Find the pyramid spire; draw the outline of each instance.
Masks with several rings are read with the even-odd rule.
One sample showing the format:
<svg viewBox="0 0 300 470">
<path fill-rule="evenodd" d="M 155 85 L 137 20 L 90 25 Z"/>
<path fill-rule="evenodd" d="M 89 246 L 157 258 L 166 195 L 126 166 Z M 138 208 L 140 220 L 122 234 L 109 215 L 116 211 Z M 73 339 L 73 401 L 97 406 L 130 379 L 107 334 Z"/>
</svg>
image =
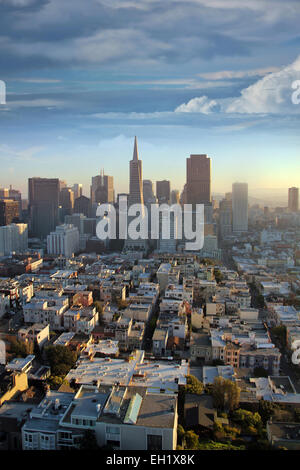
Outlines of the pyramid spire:
<svg viewBox="0 0 300 470">
<path fill-rule="evenodd" d="M 133 159 L 135 161 L 139 160 L 138 159 L 138 152 L 137 141 L 137 137 L 135 136 L 134 146 Z"/>
</svg>

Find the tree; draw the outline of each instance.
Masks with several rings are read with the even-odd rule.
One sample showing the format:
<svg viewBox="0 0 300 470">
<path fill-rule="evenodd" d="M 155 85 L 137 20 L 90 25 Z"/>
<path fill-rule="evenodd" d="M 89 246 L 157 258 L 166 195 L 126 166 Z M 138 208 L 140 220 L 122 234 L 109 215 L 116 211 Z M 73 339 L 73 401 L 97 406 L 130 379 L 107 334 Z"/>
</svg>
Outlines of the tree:
<svg viewBox="0 0 300 470">
<path fill-rule="evenodd" d="M 33 343 L 27 343 L 19 341 L 15 339 L 11 339 L 10 342 L 10 352 L 16 357 L 20 357 L 24 358 L 28 355 L 33 353 L 34 346 Z"/>
<path fill-rule="evenodd" d="M 179 441 L 181 445 L 183 440 L 184 439 L 185 433 L 185 431 L 182 425 L 179 424 L 177 428 L 177 433 L 178 441 Z"/>
<path fill-rule="evenodd" d="M 261 399 L 259 402 L 258 411 L 262 419 L 263 423 L 266 423 L 273 415 L 275 411 L 278 407 L 278 405 L 272 402 Z"/>
<path fill-rule="evenodd" d="M 242 429 L 246 432 L 250 434 L 259 434 L 262 432 L 263 426 L 262 420 L 260 414 L 257 412 L 253 412 L 246 410 L 242 409 L 238 409 L 233 412 L 232 416 L 232 420 L 241 426 Z"/>
<path fill-rule="evenodd" d="M 186 393 L 188 393 L 200 395 L 203 393 L 204 387 L 203 383 L 199 381 L 196 377 L 192 375 L 188 375 L 187 378 L 187 383 L 185 389 Z"/>
<path fill-rule="evenodd" d="M 69 371 L 75 365 L 77 358 L 77 353 L 72 351 L 66 347 L 60 345 L 54 346 L 52 345 L 45 348 L 46 357 L 50 365 L 52 374 L 55 376 L 65 376 Z"/>
<path fill-rule="evenodd" d="M 261 367 L 257 367 L 255 368 L 254 369 L 254 377 L 266 377 L 264 378 L 268 377 L 268 372 L 265 368 Z"/>
<path fill-rule="evenodd" d="M 97 443 L 95 432 L 91 430 L 85 430 L 84 434 L 81 439 L 79 443 L 79 449 L 82 450 L 99 450 L 99 447 Z"/>
<path fill-rule="evenodd" d="M 185 438 L 186 448 L 192 450 L 197 450 L 199 447 L 199 438 L 197 434 L 192 430 L 190 430 L 186 432 L 184 438 Z"/>
<path fill-rule="evenodd" d="M 236 409 L 239 403 L 240 390 L 236 383 L 228 379 L 224 379 L 223 377 L 216 377 L 212 386 L 212 393 L 215 407 L 219 409 L 226 410 L 230 410 Z"/>
<path fill-rule="evenodd" d="M 286 327 L 283 325 L 278 325 L 280 326 L 273 327 L 271 330 L 272 335 L 281 343 L 282 347 L 285 347 L 286 345 L 286 334 L 287 336 Z"/>
<path fill-rule="evenodd" d="M 214 274 L 216 282 L 219 283 L 223 281 L 224 277 L 222 273 L 219 269 L 214 269 Z"/>
</svg>

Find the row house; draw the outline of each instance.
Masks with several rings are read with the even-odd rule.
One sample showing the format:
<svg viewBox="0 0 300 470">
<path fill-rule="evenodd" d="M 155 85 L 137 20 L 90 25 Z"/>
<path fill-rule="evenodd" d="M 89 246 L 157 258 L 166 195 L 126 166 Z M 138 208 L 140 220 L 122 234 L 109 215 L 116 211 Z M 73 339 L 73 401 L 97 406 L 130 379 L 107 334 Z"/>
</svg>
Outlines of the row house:
<svg viewBox="0 0 300 470">
<path fill-rule="evenodd" d="M 99 315 L 95 308 L 91 307 L 73 306 L 65 312 L 64 317 L 64 328 L 69 331 L 78 333 L 82 333 L 87 335 L 91 333 L 97 324 L 98 323 Z"/>
<path fill-rule="evenodd" d="M 60 330 L 64 329 L 63 322 L 63 318 L 64 314 L 68 308 L 68 298 L 63 298 L 59 299 L 54 299 L 50 300 L 40 299 L 32 299 L 30 303 L 23 306 L 24 323 L 36 323 L 49 324 L 51 330 Z"/>
</svg>

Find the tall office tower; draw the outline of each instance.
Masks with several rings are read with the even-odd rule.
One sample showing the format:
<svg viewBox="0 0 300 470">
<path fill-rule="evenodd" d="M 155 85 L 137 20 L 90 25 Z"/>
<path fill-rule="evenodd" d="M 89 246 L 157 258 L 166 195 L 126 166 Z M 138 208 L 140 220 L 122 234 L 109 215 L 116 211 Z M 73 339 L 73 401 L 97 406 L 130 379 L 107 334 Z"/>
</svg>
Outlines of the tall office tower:
<svg viewBox="0 0 300 470">
<path fill-rule="evenodd" d="M 17 222 L 19 219 L 19 202 L 11 199 L 2 199 L 4 200 L 0 200 L 0 226 L 5 226 L 10 224 L 13 222 Z"/>
<path fill-rule="evenodd" d="M 186 204 L 204 204 L 211 203 L 211 160 L 206 154 L 202 155 L 191 155 L 186 161 L 187 164 L 186 169 Z"/>
<path fill-rule="evenodd" d="M 22 199 L 21 192 L 18 190 L 13 189 L 11 185 L 10 186 L 9 191 L 8 198 L 14 200 L 14 201 L 18 201 L 19 205 L 19 214 L 21 217 L 22 209 Z"/>
<path fill-rule="evenodd" d="M 58 223 L 59 192 L 59 178 L 54 178 L 52 179 L 35 177 L 28 180 L 29 210 L 31 226 L 30 225 L 32 237 L 45 238 L 50 232 L 54 230 Z"/>
<path fill-rule="evenodd" d="M 229 199 L 224 198 L 219 204 L 219 233 L 221 238 L 223 238 L 232 234 L 232 201 Z"/>
<path fill-rule="evenodd" d="M 0 188 L 0 199 L 7 198 L 9 197 L 9 189 L 5 188 Z"/>
<path fill-rule="evenodd" d="M 179 204 L 180 202 L 180 192 L 177 190 L 172 190 L 171 193 L 171 202 L 172 206 L 174 204 Z"/>
<path fill-rule="evenodd" d="M 79 250 L 79 233 L 78 228 L 71 225 L 64 224 L 64 225 L 57 226 L 55 232 L 51 232 L 47 237 L 47 248 L 48 254 L 61 255 L 70 258 L 75 253 Z"/>
<path fill-rule="evenodd" d="M 90 217 L 91 211 L 91 203 L 90 199 L 82 195 L 81 196 L 74 200 L 74 213 L 84 214 L 86 217 Z"/>
<path fill-rule="evenodd" d="M 100 175 L 93 177 L 92 176 L 91 193 L 91 204 L 98 203 L 102 204 L 109 203 L 114 204 L 114 185 L 112 176 L 104 175 L 104 170 L 102 170 Z"/>
<path fill-rule="evenodd" d="M 297 212 L 299 209 L 299 188 L 293 187 L 288 189 L 288 206 L 289 210 L 293 212 Z"/>
<path fill-rule="evenodd" d="M 134 147 L 133 158 L 130 162 L 130 171 L 129 194 L 129 206 L 133 204 L 144 204 L 143 191 L 142 165 L 142 161 L 138 157 L 137 137 L 135 137 Z"/>
<path fill-rule="evenodd" d="M 74 199 L 76 199 L 82 196 L 83 194 L 83 185 L 81 184 L 75 183 L 72 188 L 71 188 L 74 194 Z"/>
<path fill-rule="evenodd" d="M 26 251 L 28 248 L 28 224 L 11 224 L 6 226 L 0 227 L 0 256 L 10 255 L 12 252 L 16 252 L 20 253 Z"/>
<path fill-rule="evenodd" d="M 153 190 L 153 184 L 151 180 L 143 180 L 143 193 L 144 203 L 146 204 L 151 203 L 155 203 L 155 198 Z"/>
<path fill-rule="evenodd" d="M 59 191 L 63 190 L 62 189 L 67 187 L 67 182 L 64 180 L 59 180 Z"/>
<path fill-rule="evenodd" d="M 234 183 L 232 186 L 232 220 L 233 232 L 247 232 L 248 230 L 248 183 Z"/>
<path fill-rule="evenodd" d="M 229 192 L 225 193 L 225 200 L 230 201 L 232 201 L 232 192 Z"/>
<path fill-rule="evenodd" d="M 175 253 L 177 245 L 178 227 L 178 220 L 173 211 L 169 215 L 163 212 L 159 212 L 159 230 L 158 251 L 161 253 Z M 170 236 L 166 239 L 163 238 L 163 232 L 162 234 L 164 219 L 166 223 L 169 217 L 170 215 Z"/>
<path fill-rule="evenodd" d="M 171 193 L 170 186 L 170 181 L 164 180 L 162 181 L 157 181 L 156 184 L 156 196 L 159 204 L 164 204 L 162 203 L 169 204 L 170 200 L 170 191 Z"/>
<path fill-rule="evenodd" d="M 135 136 L 134 146 L 133 157 L 130 163 L 130 174 L 129 189 L 128 208 L 134 204 L 141 204 L 141 216 L 144 217 L 145 216 L 144 207 L 143 188 L 142 167 L 142 162 L 143 161 L 139 160 L 138 153 L 137 139 Z M 125 250 L 136 250 L 145 251 L 147 245 L 147 241 L 143 239 L 133 240 L 127 237 L 125 244 Z M 132 219 L 128 216 L 128 226 Z"/>
<path fill-rule="evenodd" d="M 73 211 L 74 207 L 74 193 L 72 189 L 67 187 L 65 188 L 64 188 L 60 191 L 59 200 L 60 205 L 62 209 L 63 214 L 63 218 L 66 215 L 71 215 Z"/>
</svg>

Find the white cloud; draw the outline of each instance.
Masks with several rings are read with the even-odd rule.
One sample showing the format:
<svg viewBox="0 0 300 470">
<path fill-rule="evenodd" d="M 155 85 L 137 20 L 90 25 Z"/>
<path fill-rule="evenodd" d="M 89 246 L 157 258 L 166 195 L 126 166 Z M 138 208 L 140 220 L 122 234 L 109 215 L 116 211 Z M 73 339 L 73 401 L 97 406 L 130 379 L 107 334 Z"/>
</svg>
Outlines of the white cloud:
<svg viewBox="0 0 300 470">
<path fill-rule="evenodd" d="M 217 80 L 215 81 L 226 79 L 243 78 L 247 77 L 260 76 L 264 76 L 269 73 L 275 72 L 281 70 L 277 67 L 270 67 L 268 68 L 256 69 L 252 70 L 238 71 L 232 71 L 227 70 L 208 73 L 199 74 L 197 75 L 201 77 L 210 80 Z"/>
<path fill-rule="evenodd" d="M 206 113 L 220 111 L 224 113 L 231 114 L 239 113 L 244 114 L 274 114 L 281 113 L 290 114 L 299 113 L 300 107 L 292 103 L 292 95 L 293 91 L 292 86 L 293 82 L 300 79 L 300 55 L 294 62 L 278 71 L 269 73 L 250 86 L 242 90 L 240 97 L 214 100 L 209 100 L 206 96 L 196 97 L 176 108 L 175 112 Z"/>
<path fill-rule="evenodd" d="M 203 96 L 192 99 L 187 103 L 185 103 L 181 104 L 180 106 L 175 109 L 175 112 L 192 113 L 200 113 L 207 114 L 212 112 L 215 111 L 218 106 L 218 105 L 217 101 L 208 99 L 207 96 Z"/>
<path fill-rule="evenodd" d="M 232 100 L 225 108 L 225 112 L 230 113 L 262 113 L 299 112 L 299 108 L 292 104 L 291 98 L 292 94 L 292 82 L 300 78 L 300 56 L 290 65 L 285 67 L 279 71 L 267 75 L 241 92 L 241 97 Z"/>
</svg>

